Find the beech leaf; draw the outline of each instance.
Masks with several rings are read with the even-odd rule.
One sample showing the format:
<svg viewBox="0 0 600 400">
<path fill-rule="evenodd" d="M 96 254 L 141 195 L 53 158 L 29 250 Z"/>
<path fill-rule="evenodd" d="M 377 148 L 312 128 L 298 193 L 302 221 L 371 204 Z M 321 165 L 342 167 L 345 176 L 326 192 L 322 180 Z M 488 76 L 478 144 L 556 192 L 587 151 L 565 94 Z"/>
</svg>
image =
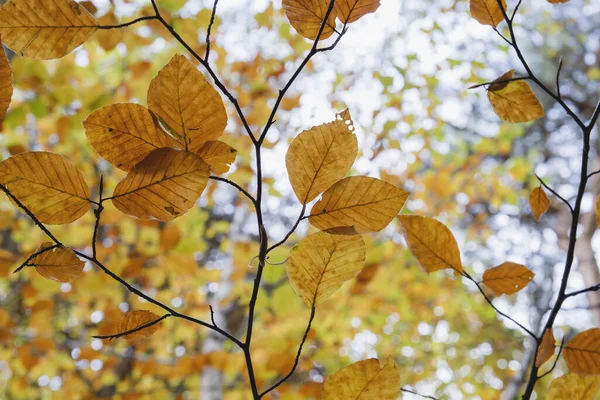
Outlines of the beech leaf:
<svg viewBox="0 0 600 400">
<path fill-rule="evenodd" d="M 505 19 L 501 9 L 498 4 L 497 0 L 470 0 L 470 8 L 471 16 L 480 23 L 484 25 L 488 25 L 496 27 L 496 26 Z M 502 4 L 505 11 L 507 8 L 506 0 L 502 0 Z"/>
<path fill-rule="evenodd" d="M 445 225 L 434 219 L 429 217 L 409 215 L 400 215 L 399 219 L 404 236 L 410 250 L 422 267 L 428 274 L 435 271 L 448 268 L 452 269 L 457 273 L 462 273 L 463 270 L 458 246 L 453 234 Z"/>
<path fill-rule="evenodd" d="M 222 135 L 227 123 L 227 114 L 222 100 L 219 94 L 206 79 L 202 73 L 184 55 L 176 54 L 151 82 L 148 92 L 148 105 L 150 110 L 157 115 L 166 128 L 185 149 L 191 152 L 197 152 L 206 142 L 216 140 Z"/>
<path fill-rule="evenodd" d="M 600 377 L 594 376 L 583 376 L 575 374 L 566 374 L 553 380 L 550 385 L 546 400 L 595 400 L 600 384 Z"/>
<path fill-rule="evenodd" d="M 208 164 L 211 171 L 216 174 L 223 174 L 228 172 L 237 155 L 237 151 L 225 143 L 220 141 L 209 141 L 204 144 L 197 153 L 204 161 L 204 162 Z"/>
<path fill-rule="evenodd" d="M 307 204 L 332 185 L 344 177 L 353 165 L 358 153 L 358 146 L 356 135 L 352 132 L 353 124 L 348 110 L 338 114 L 335 121 L 314 127 L 299 134 L 291 143 L 286 156 L 286 165 L 290 181 L 297 197 L 303 204 Z"/>
<path fill-rule="evenodd" d="M 30 266 L 34 266 L 37 272 L 44 277 L 48 279 L 63 283 L 68 283 L 72 282 L 80 276 L 83 270 L 85 263 L 77 257 L 73 250 L 65 247 L 57 247 L 43 252 L 32 259 L 29 263 Z M 54 245 L 50 242 L 46 242 L 39 246 L 35 252 L 39 252 Z"/>
<path fill-rule="evenodd" d="M 159 319 L 160 317 L 154 313 L 144 310 L 134 310 L 136 311 L 127 312 L 119 323 L 117 336 L 122 333 L 134 330 L 146 324 L 148 324 Z M 159 328 L 160 322 L 123 336 L 122 337 L 130 341 L 133 341 L 147 338 L 154 334 Z"/>
<path fill-rule="evenodd" d="M 501 82 L 513 78 L 514 70 L 511 70 L 500 77 L 489 86 L 488 91 L 488 98 L 496 114 L 504 121 L 516 123 L 533 121 L 544 116 L 545 114 L 541 104 L 528 83 L 523 80 L 505 82 Z"/>
<path fill-rule="evenodd" d="M 379 360 L 373 358 L 371 359 L 359 361 L 339 370 L 326 380 L 323 391 L 323 400 L 346 400 L 350 399 L 359 400 L 396 400 L 400 393 L 400 378 L 398 370 L 390 356 L 383 368 L 380 365 Z"/>
<path fill-rule="evenodd" d="M 301 36 L 311 40 L 315 40 L 329 7 L 329 1 L 325 0 L 283 0 L 283 8 L 287 17 L 291 24 Z M 325 39 L 329 37 L 334 33 L 336 14 L 336 8 L 335 6 L 328 18 L 327 23 L 324 28 L 322 33 L 320 39 Z"/>
<path fill-rule="evenodd" d="M 158 122 L 148 109 L 140 105 L 131 103 L 122 103 L 107 106 L 95 111 L 87 117 L 83 124 L 89 142 L 99 155 L 118 168 L 129 171 L 150 153 L 159 148 L 176 146 L 177 142 L 159 128 Z"/>
<path fill-rule="evenodd" d="M 542 187 L 537 187 L 530 193 L 529 200 L 529 204 L 535 219 L 539 221 L 540 217 L 549 209 L 550 202 L 547 196 Z"/>
<path fill-rule="evenodd" d="M 352 23 L 369 13 L 374 13 L 378 9 L 381 4 L 379 0 L 336 0 L 335 5 L 337 16 L 342 23 Z"/>
<path fill-rule="evenodd" d="M 584 375 L 600 375 L 600 328 L 593 328 L 580 333 L 571 339 L 564 348 L 562 354 L 567 366 L 571 372 Z"/>
<path fill-rule="evenodd" d="M 359 235 L 333 235 L 323 232 L 319 232 L 310 235 L 298 242 L 291 252 L 287 268 L 287 274 L 294 289 L 301 299 L 309 306 L 313 306 L 325 300 L 345 282 L 356 277 L 364 266 L 366 250 L 364 239 Z"/>
<path fill-rule="evenodd" d="M 0 184 L 5 185 L 16 198 L 35 215 L 40 222 L 48 224 L 66 224 L 76 221 L 88 211 L 90 193 L 82 175 L 64 156 L 47 152 L 25 152 L 20 153 L 0 162 Z"/>
<path fill-rule="evenodd" d="M 163 148 L 154 151 L 132 169 L 126 177 L 116 186 L 112 200 L 115 207 L 124 213 L 142 219 L 154 218 L 163 221 L 170 221 L 187 212 L 195 203 L 205 188 L 209 178 L 209 167 L 197 154 L 170 148 Z"/>
<path fill-rule="evenodd" d="M 63 57 L 88 40 L 96 31 L 99 25 L 98 21 L 82 6 L 73 0 L 12 0 L 0 7 L 0 31 L 5 45 L 25 57 L 43 59 L 51 59 Z"/>
<path fill-rule="evenodd" d="M 544 333 L 539 347 L 535 362 L 536 367 L 540 367 L 546 362 L 554 355 L 555 351 L 555 339 L 552 328 L 548 328 Z"/>
<path fill-rule="evenodd" d="M 11 68 L 2 43 L 2 39 L 0 36 L 0 134 L 2 130 L 1 127 L 10 104 L 13 92 L 13 86 L 12 81 L 13 77 Z"/>
<path fill-rule="evenodd" d="M 495 292 L 499 296 L 503 294 L 511 295 L 519 291 L 529 284 L 535 274 L 529 270 L 526 266 L 511 262 L 505 262 L 500 265 L 486 270 L 483 275 L 483 283 Z"/>
<path fill-rule="evenodd" d="M 409 194 L 407 191 L 382 180 L 369 177 L 359 176 L 342 179 L 326 190 L 322 197 L 312 208 L 309 220 L 311 224 L 321 230 L 328 230 L 334 228 L 353 228 L 349 233 L 364 233 L 380 231 L 386 227 L 401 210 Z"/>
</svg>

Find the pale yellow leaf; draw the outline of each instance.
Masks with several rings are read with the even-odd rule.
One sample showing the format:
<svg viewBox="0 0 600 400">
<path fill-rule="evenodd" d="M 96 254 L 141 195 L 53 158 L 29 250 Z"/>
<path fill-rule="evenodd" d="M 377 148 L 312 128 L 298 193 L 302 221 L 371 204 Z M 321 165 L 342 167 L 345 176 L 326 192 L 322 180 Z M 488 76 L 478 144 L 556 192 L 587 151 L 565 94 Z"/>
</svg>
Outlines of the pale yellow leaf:
<svg viewBox="0 0 600 400">
<path fill-rule="evenodd" d="M 83 123 L 88 140 L 97 153 L 113 165 L 125 171 L 129 171 L 150 153 L 159 148 L 176 146 L 178 142 L 161 130 L 155 117 L 143 106 L 131 103 L 123 103 L 110 105 L 97 110 L 90 114 Z"/>
<path fill-rule="evenodd" d="M 72 0 L 12 0 L 0 7 L 0 33 L 5 44 L 14 51 L 26 57 L 42 59 L 50 59 L 63 57 L 85 42 L 97 29 L 99 23 L 84 7 Z"/>
<path fill-rule="evenodd" d="M 83 270 L 85 263 L 77 257 L 73 250 L 65 247 L 59 247 L 46 251 L 32 259 L 29 263 L 30 266 L 34 266 L 37 272 L 45 278 L 64 283 L 70 283 L 79 277 Z M 47 242 L 39 246 L 35 252 L 38 252 L 49 247 L 53 246 L 53 243 Z"/>
<path fill-rule="evenodd" d="M 182 215 L 192 208 L 205 188 L 209 178 L 209 167 L 197 154 L 170 148 L 163 148 L 154 151 L 132 169 L 129 173 L 116 187 L 112 199 L 114 206 L 124 213 L 142 219 L 154 218 L 163 221 L 170 221 Z"/>
<path fill-rule="evenodd" d="M 359 176 L 342 179 L 326 190 L 321 199 L 312 208 L 309 221 L 314 226 L 322 230 L 328 230 L 334 228 L 352 228 L 353 233 L 365 233 L 379 231 L 386 227 L 401 210 L 409 194 L 406 190 L 381 180 L 369 177 Z"/>
<path fill-rule="evenodd" d="M 342 23 L 352 23 L 369 13 L 374 13 L 378 9 L 381 4 L 379 0 L 336 0 L 335 5 L 338 17 Z"/>
<path fill-rule="evenodd" d="M 575 374 L 566 374 L 552 381 L 545 400 L 595 400 L 600 384 L 600 377 L 594 376 L 582 376 Z"/>
<path fill-rule="evenodd" d="M 496 114 L 504 121 L 516 123 L 533 121 L 544 116 L 545 114 L 541 104 L 532 90 L 528 83 L 523 80 L 505 82 L 501 82 L 513 78 L 514 70 L 511 70 L 500 77 L 489 86 L 488 91 L 488 98 Z"/>
<path fill-rule="evenodd" d="M 442 269 L 452 268 L 457 274 L 463 272 L 459 249 L 456 241 L 450 230 L 442 223 L 432 218 L 420 216 L 400 215 L 399 219 L 404 236 L 410 250 L 427 274 Z"/>
<path fill-rule="evenodd" d="M 548 328 L 544 333 L 539 347 L 535 362 L 536 367 L 540 367 L 554 355 L 555 351 L 555 339 L 552 328 Z"/>
<path fill-rule="evenodd" d="M 390 358 L 382 369 L 378 359 L 370 359 L 357 362 L 339 370 L 326 380 L 323 391 L 323 400 L 396 400 L 400 393 L 400 376 L 398 370 L 390 356 Z"/>
<path fill-rule="evenodd" d="M 283 8 L 288 19 L 297 32 L 304 37 L 309 39 L 314 40 L 318 33 L 327 12 L 330 2 L 326 0 L 283 0 Z M 320 39 L 325 39 L 329 37 L 333 34 L 335 28 L 336 8 L 334 8 L 330 14 L 321 36 Z"/>
<path fill-rule="evenodd" d="M 220 141 L 209 141 L 204 144 L 197 153 L 209 166 L 211 171 L 216 174 L 223 174 L 228 172 L 237 155 L 237 151 L 225 143 Z"/>
<path fill-rule="evenodd" d="M 169 131 L 181 144 L 188 151 L 196 153 L 206 142 L 216 140 L 222 135 L 227 123 L 227 114 L 222 100 L 219 94 L 205 78 L 203 74 L 183 55 L 177 54 L 171 60 L 168 65 L 164 67 L 152 81 L 148 91 L 148 105 L 150 110 L 159 117 L 161 121 Z"/>
<path fill-rule="evenodd" d="M 529 200 L 529 204 L 535 219 L 539 221 L 540 217 L 549 209 L 550 202 L 542 187 L 537 187 L 530 193 Z"/>
<path fill-rule="evenodd" d="M 593 328 L 580 333 L 570 340 L 563 350 L 563 357 L 570 371 L 578 374 L 587 375 L 600 375 L 600 328 Z"/>
<path fill-rule="evenodd" d="M 529 270 L 526 266 L 511 262 L 505 262 L 500 265 L 489 269 L 484 272 L 482 279 L 484 284 L 494 291 L 498 296 L 504 294 L 510 295 L 519 291 L 529 284 L 535 274 Z"/>
<path fill-rule="evenodd" d="M 13 79 L 12 71 L 5 52 L 4 48 L 2 44 L 2 39 L 0 36 L 0 134 L 2 131 L 1 127 L 10 104 L 13 92 L 12 77 Z"/>
<path fill-rule="evenodd" d="M 297 294 L 307 305 L 312 306 L 322 302 L 335 291 L 340 288 L 343 283 L 353 278 L 360 272 L 364 265 L 366 249 L 364 241 L 360 235 L 332 235 L 321 231 L 310 235 L 297 243 L 292 250 L 287 266 L 287 273 L 291 283 Z"/>
<path fill-rule="evenodd" d="M 121 333 L 133 330 L 151 322 L 155 321 L 161 317 L 149 311 L 143 310 L 137 310 L 135 311 L 127 312 L 120 322 L 118 329 L 118 333 Z M 161 323 L 160 322 L 124 336 L 122 337 L 126 339 L 132 341 L 147 338 L 154 334 L 158 329 Z"/>
<path fill-rule="evenodd" d="M 349 113 L 347 111 L 337 115 L 336 121 L 314 127 L 299 134 L 292 142 L 286 155 L 286 165 L 290 181 L 297 197 L 303 205 L 308 203 L 336 182 L 344 177 L 353 165 L 358 153 L 358 146 L 356 135 L 349 129 L 353 127 Z"/>
<path fill-rule="evenodd" d="M 78 219 L 88 211 L 90 205 L 89 201 L 90 193 L 82 175 L 64 156 L 47 152 L 26 152 L 20 153 L 0 162 L 0 184 L 5 185 L 16 198 L 33 213 L 40 222 L 48 224 L 68 224 Z"/>
<path fill-rule="evenodd" d="M 480 23 L 484 25 L 488 25 L 496 27 L 496 26 L 505 19 L 501 9 L 498 4 L 497 0 L 470 0 L 470 8 L 471 16 Z M 507 8 L 506 0 L 502 0 L 502 5 L 505 11 Z"/>
</svg>

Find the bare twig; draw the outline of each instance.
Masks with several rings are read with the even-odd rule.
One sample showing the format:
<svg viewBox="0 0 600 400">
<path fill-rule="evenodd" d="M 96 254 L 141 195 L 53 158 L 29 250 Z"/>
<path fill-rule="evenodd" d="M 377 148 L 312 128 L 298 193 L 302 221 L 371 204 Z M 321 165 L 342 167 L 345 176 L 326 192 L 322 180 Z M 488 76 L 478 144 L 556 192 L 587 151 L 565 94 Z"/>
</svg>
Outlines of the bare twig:
<svg viewBox="0 0 600 400">
<path fill-rule="evenodd" d="M 256 201 L 254 197 L 247 191 L 242 187 L 236 183 L 228 179 L 216 176 L 210 176 L 210 179 L 227 183 L 239 191 L 243 194 L 254 204 L 256 204 Z"/>
<path fill-rule="evenodd" d="M 146 17 L 141 17 L 131 21 L 125 23 L 114 25 L 107 25 L 97 26 L 98 29 L 102 30 L 106 30 L 124 28 L 138 23 L 144 21 L 152 20 L 156 20 L 159 19 L 155 16 L 144 16 Z"/>
<path fill-rule="evenodd" d="M 549 186 L 536 174 L 536 177 L 542 186 L 543 186 L 552 193 L 564 203 L 565 203 L 572 213 L 574 212 L 573 208 L 569 202 L 569 201 L 564 198 Z"/>
<path fill-rule="evenodd" d="M 215 21 L 216 12 L 218 3 L 219 0 L 214 0 L 213 8 L 212 9 L 210 21 L 207 29 L 206 42 L 206 47 L 205 56 L 204 58 L 207 64 L 209 62 L 210 48 L 210 42 L 211 30 Z"/>
<path fill-rule="evenodd" d="M 304 204 L 297 220 L 293 226 L 290 230 L 285 236 L 282 240 L 268 248 L 267 253 L 269 253 L 273 250 L 282 245 L 286 243 L 286 242 L 289 238 L 295 231 L 303 219 L 306 209 L 306 204 Z"/>
<path fill-rule="evenodd" d="M 433 396 L 428 395 L 424 395 L 408 389 L 402 388 L 401 387 L 401 392 L 408 393 L 414 395 L 419 396 L 422 398 L 435 400 L 439 400 L 439 399 Z"/>
<path fill-rule="evenodd" d="M 525 76 L 523 77 L 516 77 L 508 79 L 504 79 L 495 81 L 482 83 L 478 84 L 468 87 L 468 89 L 475 89 L 484 86 L 489 86 L 487 85 L 506 83 L 517 81 L 526 80 L 530 79 L 530 77 L 529 76 Z"/>
</svg>

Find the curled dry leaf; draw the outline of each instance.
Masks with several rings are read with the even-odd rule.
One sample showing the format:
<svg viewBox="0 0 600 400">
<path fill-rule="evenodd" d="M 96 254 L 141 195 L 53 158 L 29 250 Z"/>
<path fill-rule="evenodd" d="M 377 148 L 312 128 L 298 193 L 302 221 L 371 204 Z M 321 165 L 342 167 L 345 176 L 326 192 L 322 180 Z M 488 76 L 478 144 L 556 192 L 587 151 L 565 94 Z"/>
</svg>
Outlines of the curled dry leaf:
<svg viewBox="0 0 600 400">
<path fill-rule="evenodd" d="M 339 114 L 334 122 L 323 124 L 302 132 L 292 141 L 286 155 L 286 166 L 292 187 L 298 199 L 304 204 L 314 200 L 317 196 L 346 175 L 352 166 L 358 154 L 358 145 L 356 136 L 352 130 L 354 125 L 347 110 Z"/>
<path fill-rule="evenodd" d="M 140 162 L 150 153 L 159 148 L 176 146 L 177 142 L 159 128 L 158 122 L 148 109 L 140 105 L 131 103 L 124 103 L 110 105 L 97 110 L 90 114 L 83 123 L 88 140 L 96 152 L 106 160 L 116 167 L 129 172 L 134 166 Z"/>
<path fill-rule="evenodd" d="M 361 233 L 376 232 L 385 228 L 401 210 L 409 194 L 407 191 L 382 180 L 369 177 L 359 176 L 342 179 L 326 190 L 321 199 L 312 208 L 309 220 L 311 224 L 321 230 L 330 230 L 334 228 L 343 228 L 348 227 L 353 228 L 352 233 Z"/>
<path fill-rule="evenodd" d="M 216 174 L 223 174 L 228 172 L 237 155 L 237 151 L 225 143 L 220 141 L 209 141 L 204 144 L 197 153 L 204 161 L 204 162 L 208 164 L 211 171 Z"/>
<path fill-rule="evenodd" d="M 374 13 L 378 9 L 381 4 L 379 0 L 336 0 L 335 5 L 337 16 L 342 23 L 352 23 L 369 13 Z"/>
<path fill-rule="evenodd" d="M 393 361 L 390 357 L 383 368 L 380 367 L 379 360 L 374 358 L 357 362 L 339 370 L 326 380 L 323 391 L 323 400 L 346 400 L 350 399 L 363 400 L 394 400 L 398 398 L 401 389 L 399 372 Z"/>
<path fill-rule="evenodd" d="M 219 94 L 211 85 L 200 71 L 184 55 L 176 54 L 151 82 L 148 92 L 148 107 L 158 117 L 165 127 L 185 149 L 191 152 L 197 152 L 206 142 L 216 140 L 222 135 L 227 124 L 227 114 L 222 100 Z"/>
<path fill-rule="evenodd" d="M 84 7 L 72 0 L 12 0 L 0 7 L 0 33 L 5 44 L 14 51 L 26 57 L 42 59 L 51 59 L 63 57 L 85 42 L 97 29 L 99 23 Z"/>
<path fill-rule="evenodd" d="M 48 224 L 68 224 L 78 219 L 88 211 L 90 193 L 82 175 L 64 156 L 47 152 L 25 152 L 13 156 L 0 163 L 0 184 L 5 185 L 16 198 L 35 215 L 40 222 Z"/>
<path fill-rule="evenodd" d="M 133 168 L 125 178 L 116 186 L 112 200 L 115 207 L 124 213 L 142 219 L 154 218 L 163 221 L 170 221 L 184 214 L 194 205 L 207 185 L 209 177 L 209 167 L 197 154 L 169 148 L 162 148 L 152 152 L 141 162 Z"/>
<path fill-rule="evenodd" d="M 600 384 L 600 377 L 594 376 L 583 376 L 575 374 L 566 374 L 552 381 L 547 395 L 546 400 L 595 400 Z"/>
<path fill-rule="evenodd" d="M 83 270 L 85 263 L 77 257 L 73 250 L 65 247 L 57 247 L 46 251 L 38 255 L 30 261 L 29 265 L 34 267 L 39 274 L 48 279 L 63 283 L 68 283 L 72 282 L 80 276 Z M 35 252 L 39 252 L 45 249 L 53 246 L 53 243 L 47 242 L 39 246 Z"/>
<path fill-rule="evenodd" d="M 428 274 L 434 271 L 448 268 L 452 269 L 457 273 L 463 272 L 459 249 L 456 241 L 450 230 L 442 223 L 432 218 L 420 216 L 403 215 L 398 217 L 406 240 L 409 248 L 421 266 Z"/>
<path fill-rule="evenodd" d="M 584 375 L 600 375 L 600 328 L 593 328 L 580 333 L 571 339 L 564 348 L 562 354 L 567 366 L 571 372 Z"/>
<path fill-rule="evenodd" d="M 290 23 L 296 30 L 299 34 L 308 39 L 314 40 L 318 33 L 327 12 L 329 5 L 329 1 L 319 0 L 283 0 L 283 8 Z M 325 39 L 329 37 L 333 34 L 335 28 L 336 10 L 335 6 L 328 18 L 327 23 L 324 28 L 320 38 Z"/>
<path fill-rule="evenodd" d="M 0 39 L 0 128 L 1 128 L 3 122 L 10 104 L 13 92 L 12 77 L 13 79 L 12 71 L 2 43 L 1 36 Z M 2 129 L 0 129 L 1 134 Z"/>
<path fill-rule="evenodd" d="M 488 98 L 496 114 L 504 121 L 516 123 L 533 121 L 544 116 L 545 114 L 541 104 L 528 83 L 523 80 L 505 82 L 513 77 L 514 69 L 504 74 L 491 84 L 488 89 Z"/>
<path fill-rule="evenodd" d="M 483 275 L 483 283 L 491 289 L 499 296 L 503 294 L 511 295 L 519 291 L 529 284 L 535 274 L 529 270 L 526 266 L 511 262 L 505 262 L 500 265 L 486 270 Z"/>
<path fill-rule="evenodd" d="M 160 317 L 154 313 L 144 310 L 134 310 L 136 311 L 127 312 L 119 323 L 118 330 L 118 335 L 122 334 L 122 333 L 135 330 L 143 326 L 159 319 Z M 128 340 L 132 341 L 147 338 L 154 334 L 159 329 L 160 322 L 136 331 L 123 336 L 122 337 Z"/>
<path fill-rule="evenodd" d="M 359 235 L 332 235 L 322 232 L 317 232 L 299 241 L 291 252 L 287 267 L 287 274 L 294 289 L 301 299 L 309 306 L 313 306 L 325 300 L 345 282 L 355 277 L 364 266 L 366 250 L 363 238 Z"/>
<path fill-rule="evenodd" d="M 498 4 L 497 0 L 470 0 L 470 8 L 471 16 L 480 23 L 484 25 L 488 25 L 496 27 L 496 26 L 505 19 L 501 9 Z M 502 5 L 505 11 L 507 8 L 506 0 L 502 0 Z"/>
<path fill-rule="evenodd" d="M 530 193 L 529 200 L 529 204 L 535 219 L 539 221 L 540 217 L 549 209 L 550 202 L 547 196 L 542 187 L 537 187 Z"/>
<path fill-rule="evenodd" d="M 555 339 L 552 328 L 548 328 L 544 333 L 539 347 L 535 362 L 536 367 L 540 367 L 554 355 L 555 351 Z"/>
</svg>

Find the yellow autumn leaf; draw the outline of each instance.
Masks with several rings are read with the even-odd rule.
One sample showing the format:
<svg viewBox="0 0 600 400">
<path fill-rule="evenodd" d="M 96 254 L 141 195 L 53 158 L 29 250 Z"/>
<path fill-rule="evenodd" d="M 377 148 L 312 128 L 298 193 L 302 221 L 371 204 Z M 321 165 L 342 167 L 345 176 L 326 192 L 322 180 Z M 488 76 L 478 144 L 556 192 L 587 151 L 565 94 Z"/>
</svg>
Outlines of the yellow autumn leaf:
<svg viewBox="0 0 600 400">
<path fill-rule="evenodd" d="M 13 77 L 11 68 L 2 43 L 2 39 L 0 35 L 0 134 L 2 130 L 1 127 L 10 104 L 13 92 L 13 88 L 12 81 Z"/>
<path fill-rule="evenodd" d="M 77 220 L 88 211 L 90 193 L 82 175 L 64 156 L 47 152 L 25 152 L 13 156 L 0 163 L 0 184 L 5 185 L 14 196 L 35 215 L 40 222 L 50 224 L 67 224 Z"/>
<path fill-rule="evenodd" d="M 210 175 L 208 166 L 197 154 L 169 148 L 163 148 L 154 151 L 132 169 L 129 173 L 116 187 L 112 199 L 114 206 L 124 213 L 142 219 L 154 218 L 163 221 L 169 221 L 185 213 L 192 208 L 206 187 Z"/>
<path fill-rule="evenodd" d="M 324 19 L 329 6 L 329 1 L 323 0 L 283 0 L 283 8 L 290 23 L 296 30 L 299 34 L 308 39 L 314 40 L 318 33 Z M 329 37 L 333 34 L 335 28 L 336 8 L 334 7 L 328 18 L 320 39 L 325 39 Z"/>
<path fill-rule="evenodd" d="M 298 242 L 291 252 L 287 267 L 287 274 L 294 289 L 301 299 L 309 306 L 313 306 L 323 301 L 335 291 L 340 288 L 343 283 L 355 277 L 364 266 L 366 250 L 364 239 L 359 235 L 333 235 L 323 232 L 319 232 L 310 235 Z"/>
<path fill-rule="evenodd" d="M 378 9 L 381 4 L 379 0 L 336 0 L 335 5 L 337 16 L 342 23 L 352 23 L 369 13 L 374 13 Z"/>
<path fill-rule="evenodd" d="M 593 328 L 580 333 L 571 339 L 563 349 L 563 357 L 570 371 L 578 374 L 587 375 L 596 375 L 600 374 L 600 328 Z"/>
<path fill-rule="evenodd" d="M 422 267 L 428 274 L 435 271 L 448 268 L 452 269 L 457 273 L 463 272 L 459 249 L 456 241 L 452 233 L 444 224 L 430 217 L 407 215 L 402 215 L 398 217 L 406 241 L 410 250 Z"/>
<path fill-rule="evenodd" d="M 118 330 L 118 335 L 130 331 L 135 330 L 143 326 L 159 319 L 160 317 L 154 313 L 144 310 L 134 310 L 136 311 L 127 312 L 119 323 Z M 147 338 L 154 334 L 159 329 L 160 322 L 141 329 L 123 336 L 122 337 L 128 340 L 132 341 Z"/>
<path fill-rule="evenodd" d="M 302 132 L 292 141 L 286 155 L 286 166 L 292 187 L 297 197 L 302 204 L 307 204 L 336 182 L 344 177 L 353 165 L 358 153 L 358 145 L 356 136 L 352 130 L 353 124 L 348 110 L 336 115 L 335 122 L 323 124 Z"/>
<path fill-rule="evenodd" d="M 380 231 L 386 227 L 401 210 L 409 194 L 407 191 L 382 180 L 369 177 L 359 176 L 342 179 L 326 190 L 322 197 L 312 208 L 309 220 L 311 224 L 321 230 L 327 230 L 339 228 L 350 228 L 347 233 L 364 233 Z"/>
<path fill-rule="evenodd" d="M 556 4 L 569 2 L 568 1 L 570 0 L 548 0 L 546 1 L 552 4 Z"/>
<path fill-rule="evenodd" d="M 482 282 L 491 289 L 499 296 L 503 294 L 511 295 L 519 291 L 529 284 L 535 274 L 529 270 L 526 266 L 511 262 L 505 262 L 500 265 L 489 269 L 485 271 L 482 278 Z"/>
<path fill-rule="evenodd" d="M 552 328 L 548 328 L 544 333 L 539 347 L 535 362 L 536 367 L 539 368 L 554 355 L 555 351 L 555 339 Z"/>
<path fill-rule="evenodd" d="M 222 135 L 227 124 L 227 114 L 222 100 L 219 94 L 206 79 L 202 73 L 184 55 L 176 54 L 151 82 L 148 92 L 148 107 L 161 121 L 165 127 L 186 150 L 192 152 L 198 151 L 206 142 L 216 140 Z"/>
<path fill-rule="evenodd" d="M 323 391 L 322 400 L 346 400 L 350 399 L 359 400 L 396 400 L 400 393 L 400 376 L 398 370 L 393 361 L 390 357 L 382 369 L 378 360 L 374 358 L 357 362 L 339 370 L 326 380 Z"/>
<path fill-rule="evenodd" d="M 165 147 L 171 147 L 178 145 L 176 141 L 160 129 L 158 122 L 148 109 L 140 105 L 131 103 L 124 103 L 110 105 L 97 110 L 90 114 L 83 123 L 88 141 L 99 155 L 116 167 L 129 172 L 133 167 L 144 159 L 148 154 L 157 149 Z"/>
<path fill-rule="evenodd" d="M 496 27 L 496 26 L 505 19 L 501 9 L 498 4 L 497 0 L 470 0 L 470 8 L 471 16 L 480 23 L 484 25 L 488 25 Z M 506 0 L 502 0 L 502 4 L 505 11 L 507 8 Z"/>
<path fill-rule="evenodd" d="M 220 141 L 208 141 L 198 150 L 197 154 L 208 164 L 211 171 L 216 174 L 223 174 L 228 172 L 237 155 L 237 151 L 225 143 Z"/>
<path fill-rule="evenodd" d="M 69 283 L 78 278 L 81 274 L 85 265 L 70 248 L 63 247 L 56 247 L 56 248 L 43 252 L 32 259 L 29 263 L 30 266 L 34 266 L 37 272 L 45 278 L 59 282 L 65 283 Z M 53 246 L 53 243 L 47 242 L 39 246 L 36 250 L 36 253 Z"/>
<path fill-rule="evenodd" d="M 520 80 L 507 82 L 505 81 L 513 78 L 514 70 L 511 70 L 495 80 L 488 88 L 488 98 L 496 114 L 504 121 L 516 123 L 533 121 L 544 116 L 545 114 L 541 104 L 533 91 L 527 82 Z"/>
<path fill-rule="evenodd" d="M 0 7 L 0 31 L 5 45 L 25 57 L 44 59 L 51 59 L 63 57 L 85 42 L 97 29 L 99 25 L 98 21 L 82 6 L 73 0 L 12 0 Z"/>
<path fill-rule="evenodd" d="M 549 209 L 550 202 L 542 187 L 537 187 L 530 193 L 529 200 L 529 204 L 535 219 L 539 221 L 540 217 Z"/>
<path fill-rule="evenodd" d="M 547 392 L 546 400 L 595 400 L 600 384 L 600 377 L 594 376 L 583 376 L 575 374 L 565 374 L 551 382 L 549 391 Z"/>
</svg>

